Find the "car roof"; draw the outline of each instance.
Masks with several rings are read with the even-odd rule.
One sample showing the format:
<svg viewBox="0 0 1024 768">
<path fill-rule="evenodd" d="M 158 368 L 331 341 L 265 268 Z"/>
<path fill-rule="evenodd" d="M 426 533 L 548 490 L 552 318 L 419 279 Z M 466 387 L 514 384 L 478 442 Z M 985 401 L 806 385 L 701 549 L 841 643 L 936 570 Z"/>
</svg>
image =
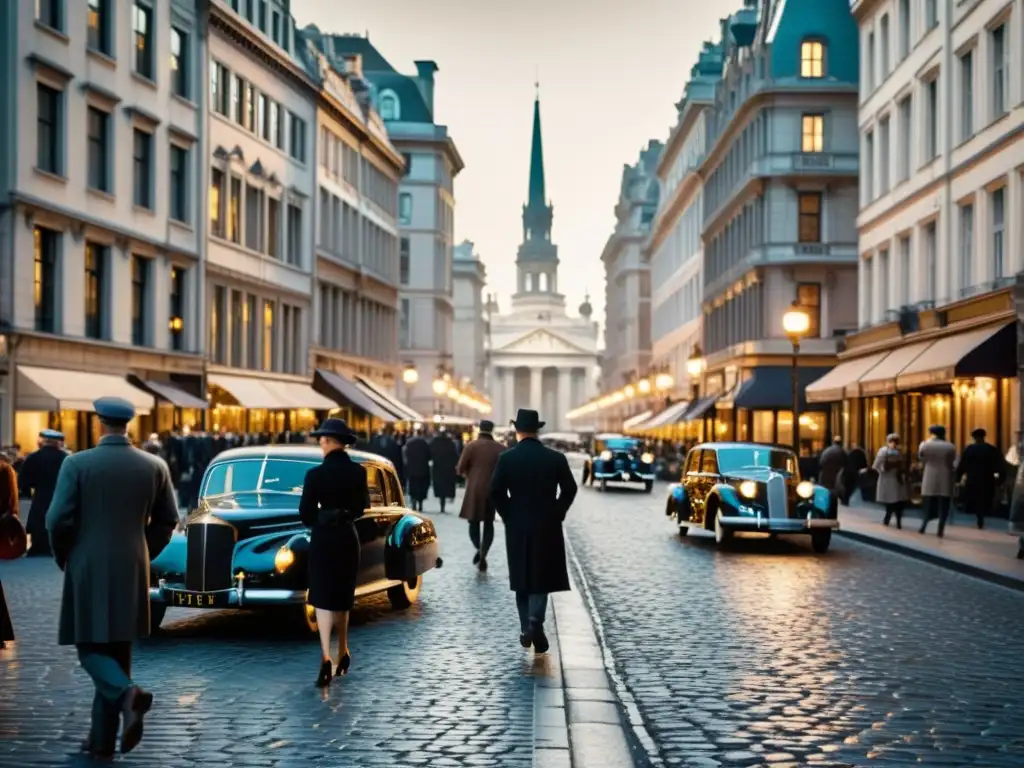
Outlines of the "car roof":
<svg viewBox="0 0 1024 768">
<path fill-rule="evenodd" d="M 319 461 L 323 458 L 320 446 L 308 444 L 270 444 L 266 445 L 244 446 L 225 450 L 215 456 L 210 464 L 233 459 L 250 459 L 281 458 L 295 460 L 307 459 Z M 374 464 L 388 467 L 394 470 L 394 465 L 390 460 L 370 452 L 348 449 L 348 454 L 355 461 L 362 464 Z"/>
<path fill-rule="evenodd" d="M 762 450 L 767 449 L 776 450 L 792 454 L 794 453 L 791 448 L 771 444 L 751 442 L 709 442 L 695 445 L 692 450 L 702 449 L 709 450 L 744 448 L 755 450 Z"/>
</svg>

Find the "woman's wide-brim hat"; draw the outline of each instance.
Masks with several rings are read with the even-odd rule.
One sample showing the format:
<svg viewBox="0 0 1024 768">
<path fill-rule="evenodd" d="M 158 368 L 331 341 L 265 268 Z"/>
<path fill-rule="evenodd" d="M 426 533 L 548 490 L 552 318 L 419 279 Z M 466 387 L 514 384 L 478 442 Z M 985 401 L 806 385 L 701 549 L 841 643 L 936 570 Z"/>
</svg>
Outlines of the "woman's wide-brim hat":
<svg viewBox="0 0 1024 768">
<path fill-rule="evenodd" d="M 357 435 L 351 430 L 343 419 L 337 418 L 328 418 L 323 422 L 319 428 L 311 433 L 313 438 L 327 437 L 335 439 L 344 444 L 354 444 L 357 440 Z"/>
</svg>

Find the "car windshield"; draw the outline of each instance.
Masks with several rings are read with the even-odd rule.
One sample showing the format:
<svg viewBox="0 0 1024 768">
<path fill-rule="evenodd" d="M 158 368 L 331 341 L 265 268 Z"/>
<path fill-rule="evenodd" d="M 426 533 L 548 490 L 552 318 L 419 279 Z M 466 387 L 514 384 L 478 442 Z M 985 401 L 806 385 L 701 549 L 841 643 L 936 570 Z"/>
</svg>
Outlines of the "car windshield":
<svg viewBox="0 0 1024 768">
<path fill-rule="evenodd" d="M 616 451 L 636 451 L 640 450 L 641 446 L 639 442 L 635 440 L 618 438 L 620 439 L 611 439 L 606 442 L 605 447 L 607 450 Z"/>
<path fill-rule="evenodd" d="M 208 471 L 201 497 L 209 497 L 232 493 L 248 492 L 301 494 L 306 472 L 311 468 L 319 465 L 320 461 L 289 460 L 274 458 L 255 458 L 226 461 L 214 464 Z"/>
<path fill-rule="evenodd" d="M 717 452 L 719 472 L 726 474 L 747 469 L 763 468 L 798 476 L 799 472 L 795 456 L 790 452 L 769 447 L 743 447 L 719 448 Z"/>
</svg>

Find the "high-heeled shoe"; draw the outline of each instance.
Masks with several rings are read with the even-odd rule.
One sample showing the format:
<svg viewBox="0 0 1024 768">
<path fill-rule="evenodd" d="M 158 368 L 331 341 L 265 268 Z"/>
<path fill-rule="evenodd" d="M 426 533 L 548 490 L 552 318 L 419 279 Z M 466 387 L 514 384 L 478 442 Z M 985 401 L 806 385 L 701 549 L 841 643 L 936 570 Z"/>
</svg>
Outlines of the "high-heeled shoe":
<svg viewBox="0 0 1024 768">
<path fill-rule="evenodd" d="M 347 675 L 351 662 L 351 655 L 347 653 L 340 658 L 336 671 L 336 676 L 342 676 Z"/>
<path fill-rule="evenodd" d="M 329 686 L 332 678 L 331 662 L 329 659 L 322 662 L 319 674 L 316 682 L 316 686 L 322 688 Z"/>
</svg>

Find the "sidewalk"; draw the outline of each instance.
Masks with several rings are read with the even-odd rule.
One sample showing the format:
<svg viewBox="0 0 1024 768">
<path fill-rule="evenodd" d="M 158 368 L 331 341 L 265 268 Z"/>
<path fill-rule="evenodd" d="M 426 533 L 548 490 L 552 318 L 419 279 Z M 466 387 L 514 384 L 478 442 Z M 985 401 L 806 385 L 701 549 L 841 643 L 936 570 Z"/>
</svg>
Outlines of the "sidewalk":
<svg viewBox="0 0 1024 768">
<path fill-rule="evenodd" d="M 921 515 L 919 510 L 910 510 L 903 516 L 903 530 L 897 529 L 893 520 L 888 527 L 881 525 L 885 510 L 879 505 L 861 503 L 847 507 L 841 506 L 839 513 L 841 535 L 895 551 L 1024 592 L 1024 560 L 1017 560 L 1018 538 L 1007 534 L 1007 520 L 991 518 L 986 521 L 986 529 L 976 529 L 974 519 L 960 512 L 947 524 L 942 540 L 936 536 L 937 521 L 930 521 L 927 534 L 919 534 Z"/>
</svg>

